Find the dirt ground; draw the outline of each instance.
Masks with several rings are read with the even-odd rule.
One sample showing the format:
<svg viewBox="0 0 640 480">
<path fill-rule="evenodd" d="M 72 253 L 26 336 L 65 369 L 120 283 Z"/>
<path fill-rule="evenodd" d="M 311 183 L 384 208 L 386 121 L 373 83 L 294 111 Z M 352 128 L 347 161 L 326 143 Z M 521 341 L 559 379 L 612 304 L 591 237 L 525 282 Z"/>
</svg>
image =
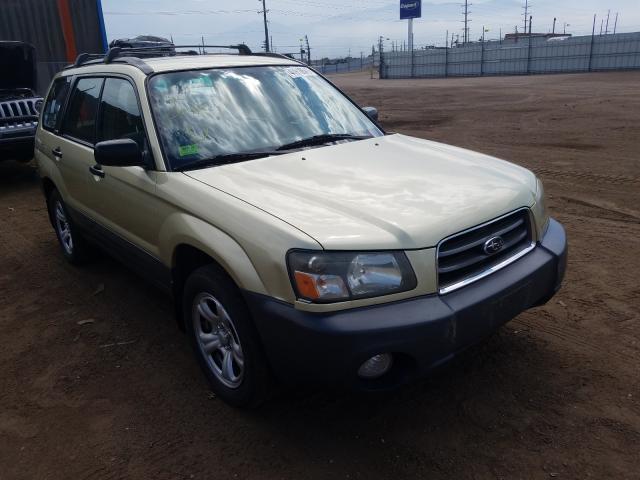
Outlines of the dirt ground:
<svg viewBox="0 0 640 480">
<path fill-rule="evenodd" d="M 341 392 L 288 392 L 254 413 L 234 410 L 211 395 L 172 316 L 170 301 L 107 257 L 79 270 L 66 264 L 58 250 L 32 166 L 1 162 L 0 172 L 0 479 L 237 478 L 282 479 L 340 479 L 640 478 L 640 140 L 640 73 L 601 74 L 400 81 L 370 80 L 367 75 L 334 76 L 334 80 L 363 105 L 378 106 L 386 129 L 467 147 L 511 160 L 534 170 L 545 181 L 550 211 L 568 228 L 570 259 L 565 286 L 550 304 L 522 314 L 484 344 L 460 357 L 436 376 L 385 396 L 367 397 Z"/>
</svg>

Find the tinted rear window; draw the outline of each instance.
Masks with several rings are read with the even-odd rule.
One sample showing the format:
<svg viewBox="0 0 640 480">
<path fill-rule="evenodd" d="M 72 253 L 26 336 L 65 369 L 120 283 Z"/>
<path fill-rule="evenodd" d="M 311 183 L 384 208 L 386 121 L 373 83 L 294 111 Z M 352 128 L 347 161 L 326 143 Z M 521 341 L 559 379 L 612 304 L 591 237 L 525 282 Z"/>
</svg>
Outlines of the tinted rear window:
<svg viewBox="0 0 640 480">
<path fill-rule="evenodd" d="M 50 92 L 43 109 L 43 116 L 42 120 L 44 129 L 55 130 L 58 126 L 59 117 L 70 87 L 71 77 L 64 77 L 56 80 Z"/>
</svg>

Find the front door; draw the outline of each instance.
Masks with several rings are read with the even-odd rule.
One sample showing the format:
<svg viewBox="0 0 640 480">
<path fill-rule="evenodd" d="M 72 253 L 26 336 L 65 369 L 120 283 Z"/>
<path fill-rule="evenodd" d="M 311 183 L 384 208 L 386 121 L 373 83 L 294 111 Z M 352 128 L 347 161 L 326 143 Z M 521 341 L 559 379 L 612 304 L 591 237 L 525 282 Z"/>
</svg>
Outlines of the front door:
<svg viewBox="0 0 640 480">
<path fill-rule="evenodd" d="M 154 257 L 158 257 L 158 239 L 160 228 L 163 222 L 162 213 L 166 209 L 156 195 L 156 173 L 153 168 L 133 167 L 111 167 L 101 166 L 101 175 L 95 175 L 96 171 L 87 171 L 89 207 L 94 220 L 124 241 L 134 245 Z M 148 151 L 148 143 L 138 101 L 133 84 L 127 79 L 119 77 L 108 77 L 105 81 L 99 109 L 96 142 L 118 139 L 132 139 L 136 141 L 143 152 Z"/>
</svg>

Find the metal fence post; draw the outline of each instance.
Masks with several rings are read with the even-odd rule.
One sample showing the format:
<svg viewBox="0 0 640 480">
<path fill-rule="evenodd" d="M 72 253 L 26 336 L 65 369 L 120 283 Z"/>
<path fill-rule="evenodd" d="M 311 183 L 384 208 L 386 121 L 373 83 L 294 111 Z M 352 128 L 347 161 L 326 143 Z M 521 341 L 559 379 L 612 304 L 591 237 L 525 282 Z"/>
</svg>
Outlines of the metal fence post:
<svg viewBox="0 0 640 480">
<path fill-rule="evenodd" d="M 414 73 L 414 52 L 413 47 L 410 52 L 411 68 L 410 78 L 414 78 L 415 74 Z"/>
<path fill-rule="evenodd" d="M 594 18 L 593 23 L 591 40 L 590 45 L 589 57 L 588 70 L 590 72 L 592 71 L 592 67 L 593 51 L 595 36 L 595 30 L 596 16 L 594 13 Z"/>
<path fill-rule="evenodd" d="M 532 20 L 532 16 L 530 16 L 529 19 L 529 29 L 528 46 L 527 53 L 528 51 L 527 62 L 527 74 L 530 74 L 531 53 L 532 47 L 532 36 L 531 32 Z"/>
<path fill-rule="evenodd" d="M 447 45 L 445 48 L 445 63 L 444 76 L 447 77 L 448 75 L 448 52 L 449 48 Z"/>
</svg>

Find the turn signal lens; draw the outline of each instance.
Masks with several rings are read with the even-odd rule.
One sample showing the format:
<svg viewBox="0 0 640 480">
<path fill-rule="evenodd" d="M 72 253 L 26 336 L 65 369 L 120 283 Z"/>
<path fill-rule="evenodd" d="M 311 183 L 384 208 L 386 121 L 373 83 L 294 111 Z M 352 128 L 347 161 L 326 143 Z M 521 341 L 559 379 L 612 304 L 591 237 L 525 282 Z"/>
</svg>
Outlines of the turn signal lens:
<svg viewBox="0 0 640 480">
<path fill-rule="evenodd" d="M 305 297 L 311 299 L 315 299 L 319 298 L 319 295 L 313 275 L 297 271 L 295 273 L 295 278 L 299 293 Z"/>
</svg>

